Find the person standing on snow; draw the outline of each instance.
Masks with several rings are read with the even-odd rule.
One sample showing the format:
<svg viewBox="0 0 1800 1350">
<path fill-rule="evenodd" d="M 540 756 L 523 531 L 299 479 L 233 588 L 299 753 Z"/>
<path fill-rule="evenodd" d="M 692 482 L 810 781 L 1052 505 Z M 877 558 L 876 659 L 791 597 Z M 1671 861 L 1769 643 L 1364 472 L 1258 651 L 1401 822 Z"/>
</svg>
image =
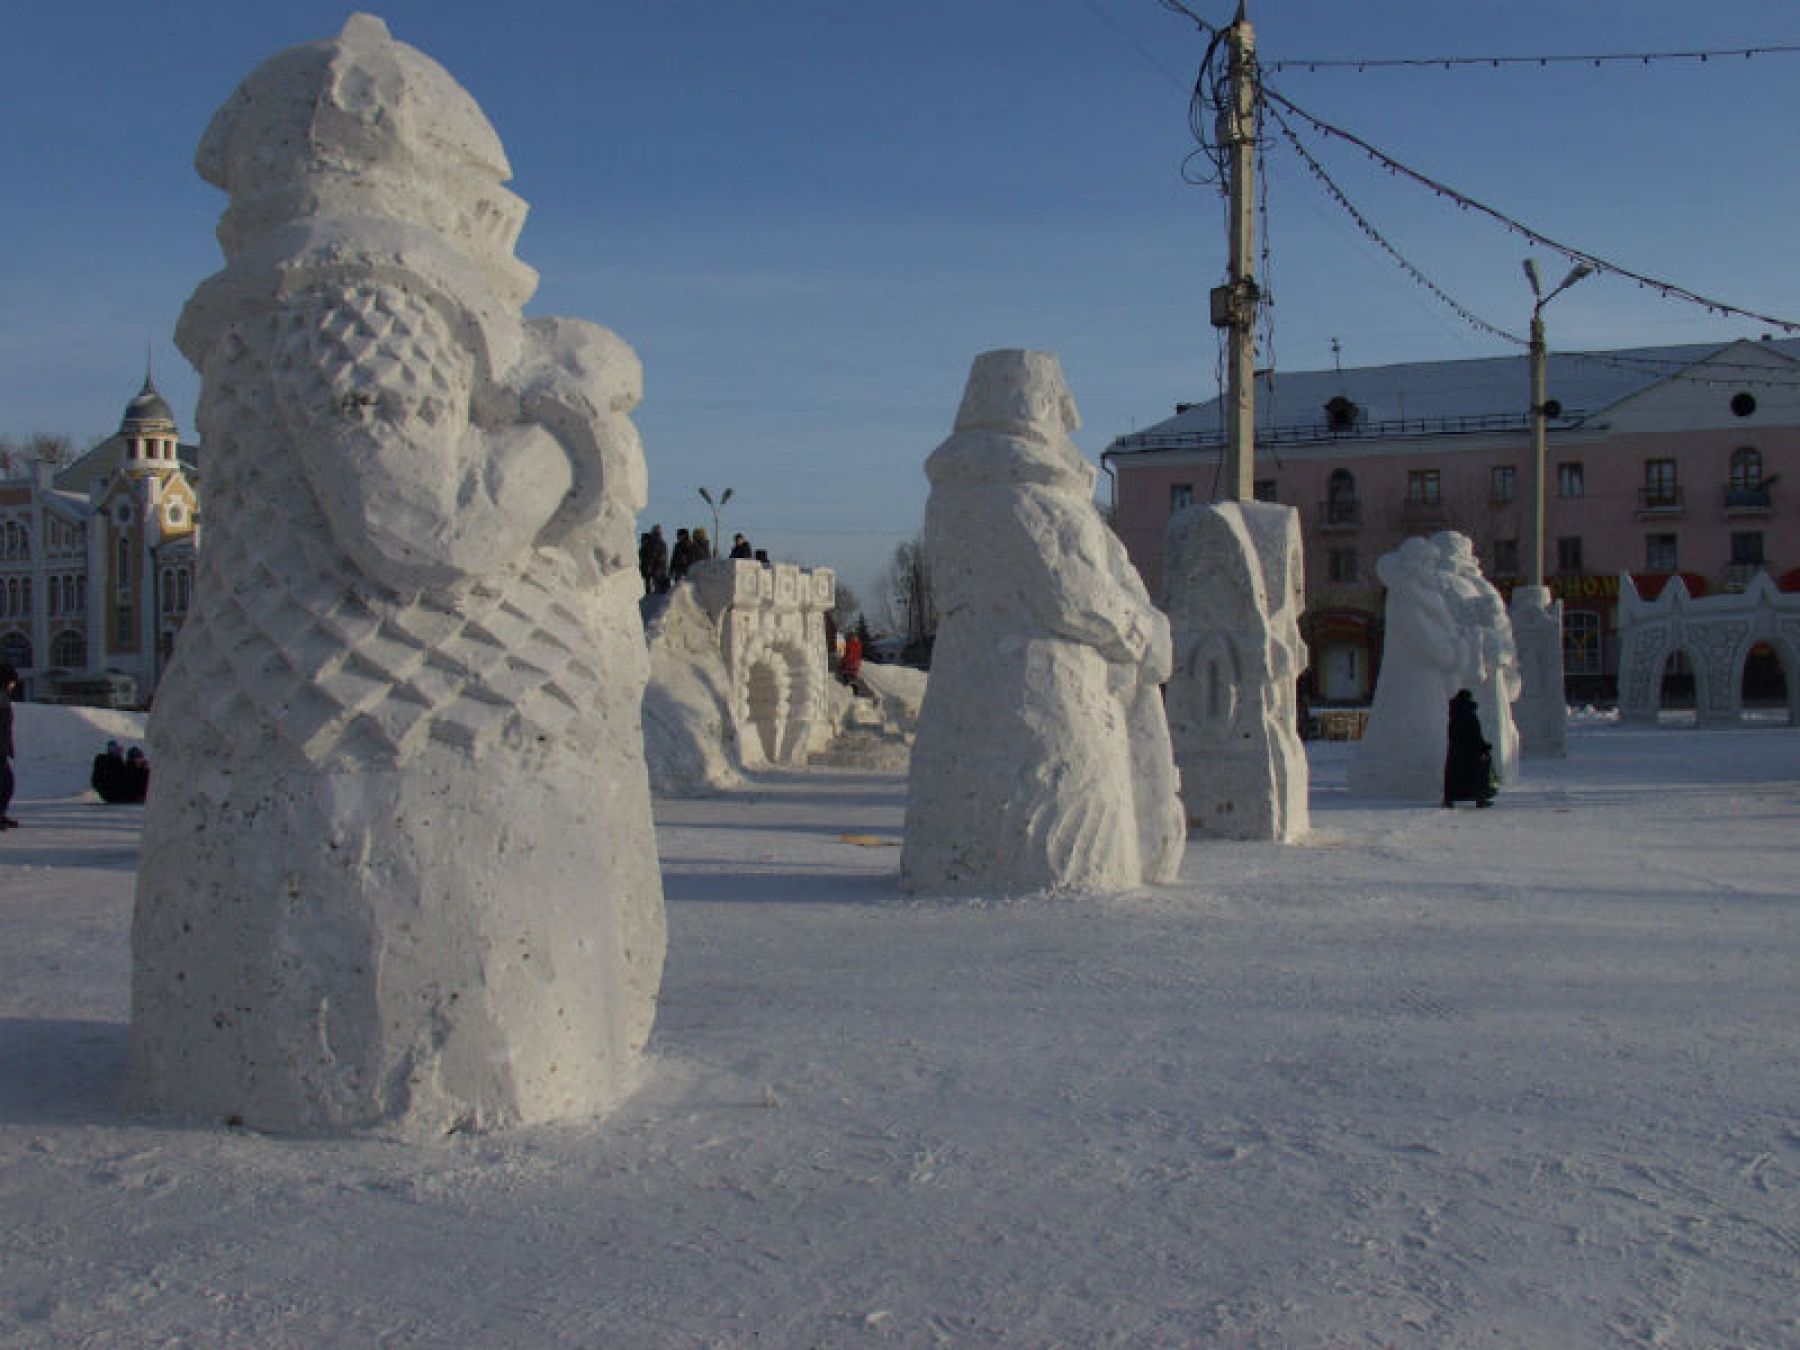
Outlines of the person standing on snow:
<svg viewBox="0 0 1800 1350">
<path fill-rule="evenodd" d="M 12 764 L 15 751 L 13 735 L 13 714 L 12 699 L 19 687 L 19 678 L 15 667 L 8 663 L 0 663 L 0 830 L 18 828 L 19 822 L 8 814 L 15 786 L 15 779 Z"/>
</svg>

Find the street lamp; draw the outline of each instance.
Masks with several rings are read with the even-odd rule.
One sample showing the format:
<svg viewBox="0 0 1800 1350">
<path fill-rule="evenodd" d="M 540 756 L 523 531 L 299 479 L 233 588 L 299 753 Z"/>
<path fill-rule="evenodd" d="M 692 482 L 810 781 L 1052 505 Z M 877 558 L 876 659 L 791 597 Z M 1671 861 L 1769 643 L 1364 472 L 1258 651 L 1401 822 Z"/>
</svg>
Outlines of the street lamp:
<svg viewBox="0 0 1800 1350">
<path fill-rule="evenodd" d="M 699 486 L 698 493 L 711 509 L 714 521 L 713 546 L 715 550 L 721 547 L 720 515 L 723 508 L 732 498 L 734 490 L 730 487 L 725 488 L 716 502 L 707 488 Z"/>
<path fill-rule="evenodd" d="M 1549 301 L 1591 274 L 1593 270 L 1588 264 L 1577 264 L 1553 290 L 1544 293 L 1536 260 L 1527 258 L 1522 265 L 1535 299 L 1530 328 L 1531 384 L 1531 411 L 1533 443 L 1533 524 L 1530 584 L 1535 587 L 1544 586 L 1544 568 L 1547 488 L 1546 479 L 1546 407 L 1547 351 L 1542 313 Z"/>
<path fill-rule="evenodd" d="M 1516 586 L 1512 595 L 1511 618 L 1523 685 L 1514 709 L 1522 754 L 1532 758 L 1560 758 L 1566 754 L 1566 705 L 1562 643 L 1562 605 L 1552 600 L 1544 581 L 1547 482 L 1546 469 L 1548 404 L 1545 391 L 1547 358 L 1543 312 L 1549 301 L 1593 272 L 1588 264 L 1577 264 L 1554 289 L 1545 292 L 1536 262 L 1527 258 L 1522 266 L 1535 298 L 1530 327 L 1531 387 L 1530 409 L 1533 449 L 1533 521 L 1529 586 Z"/>
</svg>

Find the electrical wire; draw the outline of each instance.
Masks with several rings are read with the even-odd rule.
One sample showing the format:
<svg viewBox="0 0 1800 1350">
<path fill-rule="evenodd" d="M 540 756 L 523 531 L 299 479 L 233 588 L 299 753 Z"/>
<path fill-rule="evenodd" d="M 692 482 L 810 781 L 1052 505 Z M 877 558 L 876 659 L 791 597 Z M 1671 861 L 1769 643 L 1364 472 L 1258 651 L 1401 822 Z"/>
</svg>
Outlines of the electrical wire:
<svg viewBox="0 0 1800 1350">
<path fill-rule="evenodd" d="M 1597 68 L 1607 64 L 1649 64 L 1667 61 L 1694 61 L 1705 63 L 1714 58 L 1752 58 L 1759 55 L 1784 55 L 1800 53 L 1800 45 L 1769 45 L 1749 48 L 1668 52 L 1510 56 L 1357 59 L 1290 59 L 1269 63 L 1268 69 L 1276 73 L 1291 69 L 1312 72 L 1325 69 L 1353 69 L 1359 72 L 1378 69 L 1399 68 L 1426 69 L 1433 68 L 1530 66 L 1544 69 L 1553 65 L 1579 64 Z"/>
<path fill-rule="evenodd" d="M 1766 314 L 1699 294 L 1677 284 L 1649 276 L 1554 239 L 1497 210 L 1393 158 L 1359 136 L 1321 120 L 1264 83 L 1260 85 L 1260 95 L 1302 119 L 1322 134 L 1347 142 L 1390 171 L 1416 183 L 1465 209 L 1484 214 L 1511 232 L 1593 270 L 1628 279 L 1667 298 L 1681 299 L 1704 308 L 1710 313 L 1741 316 L 1777 327 L 1788 333 L 1800 333 L 1800 322 Z M 1281 124 L 1294 140 L 1284 120 Z"/>
<path fill-rule="evenodd" d="M 1482 318 L 1450 295 L 1400 252 L 1351 201 L 1314 156 L 1308 152 L 1291 126 L 1276 108 L 1271 107 L 1270 112 L 1278 127 L 1306 168 L 1367 237 L 1380 248 L 1410 277 L 1474 328 L 1518 346 L 1529 346 L 1528 341 Z"/>
</svg>

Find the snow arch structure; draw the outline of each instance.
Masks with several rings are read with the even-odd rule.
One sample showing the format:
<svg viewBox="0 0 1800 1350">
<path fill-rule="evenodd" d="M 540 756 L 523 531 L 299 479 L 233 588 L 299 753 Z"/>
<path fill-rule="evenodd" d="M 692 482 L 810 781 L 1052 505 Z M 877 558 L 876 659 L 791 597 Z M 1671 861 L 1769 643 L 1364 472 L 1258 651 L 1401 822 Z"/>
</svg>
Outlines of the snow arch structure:
<svg viewBox="0 0 1800 1350">
<path fill-rule="evenodd" d="M 786 563 L 769 567 L 747 560 L 712 560 L 696 565 L 688 574 L 702 607 L 715 624 L 730 685 L 729 709 L 745 766 L 800 763 L 829 743 L 833 729 L 829 695 L 830 672 L 825 617 L 835 602 L 835 574 L 829 569 L 806 569 Z"/>
<path fill-rule="evenodd" d="M 1698 725 L 1736 725 L 1741 719 L 1743 674 L 1752 650 L 1761 642 L 1774 649 L 1786 678 L 1789 724 L 1800 725 L 1800 594 L 1780 592 L 1767 574 L 1758 574 L 1743 592 L 1692 598 L 1680 576 L 1672 577 L 1655 601 L 1643 600 L 1629 574 L 1622 575 L 1620 589 L 1621 654 L 1618 705 L 1623 722 L 1655 722 L 1660 711 L 1662 676 L 1671 653 L 1684 653 L 1695 680 L 1695 703 Z"/>
</svg>

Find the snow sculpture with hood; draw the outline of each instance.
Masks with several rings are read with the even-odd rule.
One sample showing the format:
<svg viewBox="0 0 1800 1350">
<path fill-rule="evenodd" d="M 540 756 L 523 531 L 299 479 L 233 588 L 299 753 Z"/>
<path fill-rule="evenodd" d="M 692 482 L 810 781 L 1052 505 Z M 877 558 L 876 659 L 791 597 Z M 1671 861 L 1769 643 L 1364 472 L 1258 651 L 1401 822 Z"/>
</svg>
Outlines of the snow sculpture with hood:
<svg viewBox="0 0 1800 1350">
<path fill-rule="evenodd" d="M 1170 670 L 1168 621 L 1152 605 L 1122 546 L 1092 505 L 1095 472 L 1067 436 L 1080 422 L 1054 354 L 1002 349 L 976 358 L 952 435 L 926 461 L 931 488 L 925 519 L 925 554 L 940 621 L 912 761 L 902 871 L 907 886 L 921 892 L 1024 892 L 1062 888 L 1115 891 L 1174 879 L 1186 835 L 1159 686 Z"/>
<path fill-rule="evenodd" d="M 147 1107 L 277 1129 L 381 1128 L 419 1135 L 594 1113 L 627 1092 L 652 1021 L 666 938 L 638 710 L 647 673 L 632 522 L 646 491 L 641 447 L 629 416 L 642 387 L 637 357 L 615 334 L 578 320 L 520 317 L 537 279 L 511 252 L 525 214 L 498 138 L 476 104 L 439 65 L 360 14 L 337 37 L 286 50 L 254 71 L 213 119 L 196 157 L 201 176 L 230 194 L 218 231 L 227 266 L 198 288 L 182 315 L 177 341 L 200 372 L 211 523 L 195 609 L 159 693 L 150 731 L 156 762 L 135 911 L 131 1083 Z"/>
</svg>

